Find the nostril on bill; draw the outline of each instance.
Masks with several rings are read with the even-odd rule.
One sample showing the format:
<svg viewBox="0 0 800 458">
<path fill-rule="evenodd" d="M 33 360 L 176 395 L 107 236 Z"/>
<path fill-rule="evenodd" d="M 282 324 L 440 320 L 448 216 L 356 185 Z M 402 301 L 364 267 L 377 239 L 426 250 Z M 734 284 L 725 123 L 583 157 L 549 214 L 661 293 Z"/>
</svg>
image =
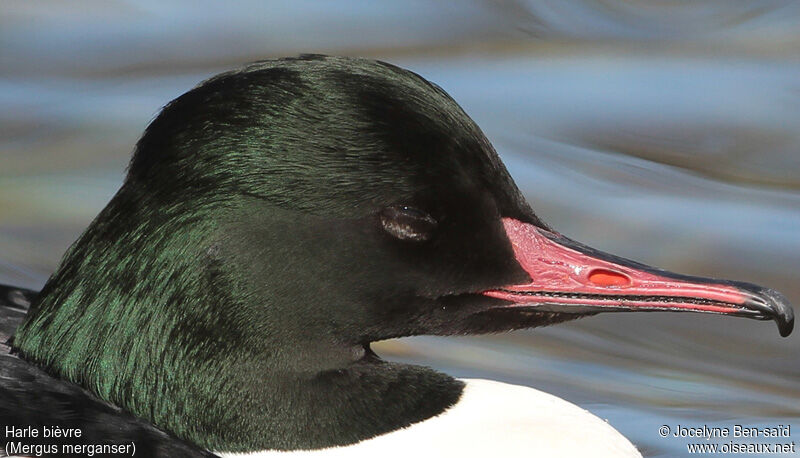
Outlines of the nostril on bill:
<svg viewBox="0 0 800 458">
<path fill-rule="evenodd" d="M 603 287 L 622 286 L 627 286 L 631 284 L 631 280 L 627 275 L 607 269 L 595 269 L 589 273 L 588 280 L 594 285 Z"/>
</svg>

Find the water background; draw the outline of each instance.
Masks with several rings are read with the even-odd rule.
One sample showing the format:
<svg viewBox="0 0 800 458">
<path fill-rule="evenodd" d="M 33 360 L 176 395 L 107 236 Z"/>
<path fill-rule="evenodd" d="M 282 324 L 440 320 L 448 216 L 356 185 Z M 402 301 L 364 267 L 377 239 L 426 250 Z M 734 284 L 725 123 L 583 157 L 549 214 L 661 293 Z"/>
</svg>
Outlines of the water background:
<svg viewBox="0 0 800 458">
<path fill-rule="evenodd" d="M 719 0 L 403 1 L 184 2 L 83 0 L 75 2 L 4 0 L 0 6 L 0 282 L 39 288 L 66 249 L 118 188 L 134 141 L 162 105 L 213 74 L 259 58 L 316 52 L 380 58 L 416 71 L 446 89 L 484 129 L 539 215 L 560 232 L 597 248 L 671 270 L 700 275 L 747 280 L 781 290 L 796 304 L 800 304 L 800 2 Z M 404 339 L 375 345 L 379 355 L 429 365 L 462 377 L 482 377 L 532 386 L 568 399 L 607 419 L 650 456 L 684 456 L 686 440 L 658 437 L 658 426 L 774 426 L 791 423 L 795 430 L 786 442 L 800 439 L 800 332 L 782 340 L 772 323 L 701 315 L 655 313 L 605 315 L 544 329 L 485 337 Z"/>
</svg>

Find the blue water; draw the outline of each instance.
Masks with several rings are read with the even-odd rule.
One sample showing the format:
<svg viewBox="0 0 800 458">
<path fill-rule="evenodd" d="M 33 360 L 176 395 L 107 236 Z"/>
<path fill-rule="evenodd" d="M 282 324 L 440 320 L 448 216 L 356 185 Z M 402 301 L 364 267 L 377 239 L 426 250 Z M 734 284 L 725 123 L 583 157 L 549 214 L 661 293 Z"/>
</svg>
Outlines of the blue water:
<svg viewBox="0 0 800 458">
<path fill-rule="evenodd" d="M 46 3 L 6 0 L 0 14 L 0 282 L 39 288 L 57 264 L 60 256 L 117 189 L 135 139 L 162 105 L 208 76 L 248 61 L 271 56 L 318 52 L 380 58 L 414 70 L 446 89 L 484 129 L 539 215 L 559 231 L 598 248 L 672 270 L 701 275 L 748 280 L 776 288 L 800 305 L 800 3 L 788 1 L 623 1 L 619 0 L 399 2 L 170 2 L 141 1 Z M 800 336 L 781 339 L 771 323 L 682 314 L 611 314 L 549 328 L 488 337 L 402 339 L 375 346 L 386 357 L 433 366 L 458 376 L 491 378 L 536 387 L 584 406 L 606 419 L 650 456 L 685 456 L 688 440 L 658 436 L 659 426 L 796 426 L 792 437 L 771 442 L 791 442 L 800 434 Z"/>
</svg>

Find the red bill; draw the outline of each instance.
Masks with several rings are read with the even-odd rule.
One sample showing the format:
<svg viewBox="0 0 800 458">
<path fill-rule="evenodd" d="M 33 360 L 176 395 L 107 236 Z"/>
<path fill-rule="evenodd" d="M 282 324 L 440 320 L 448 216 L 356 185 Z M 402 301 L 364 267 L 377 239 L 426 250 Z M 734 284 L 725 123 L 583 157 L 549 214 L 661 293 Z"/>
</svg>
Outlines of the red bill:
<svg viewBox="0 0 800 458">
<path fill-rule="evenodd" d="M 712 313 L 775 321 L 782 337 L 788 336 L 793 328 L 793 311 L 786 298 L 776 291 L 749 283 L 696 277 L 672 273 L 598 251 L 545 229 L 505 217 L 503 222 L 518 262 L 532 279 L 529 283 L 505 286 L 499 289 L 484 291 L 485 295 L 509 301 L 508 307 L 527 307 L 544 311 L 566 313 L 589 313 L 619 311 L 664 311 Z"/>
</svg>

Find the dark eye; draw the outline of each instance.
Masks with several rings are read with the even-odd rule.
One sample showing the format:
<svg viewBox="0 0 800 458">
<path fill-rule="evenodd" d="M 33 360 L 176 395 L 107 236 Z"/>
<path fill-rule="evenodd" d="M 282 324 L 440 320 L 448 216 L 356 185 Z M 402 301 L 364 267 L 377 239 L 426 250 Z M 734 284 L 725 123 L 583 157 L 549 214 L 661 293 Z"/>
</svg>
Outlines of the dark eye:
<svg viewBox="0 0 800 458">
<path fill-rule="evenodd" d="M 385 231 L 394 237 L 403 240 L 420 242 L 430 240 L 433 236 L 436 228 L 438 224 L 436 220 L 423 211 L 412 207 L 401 205 L 392 205 L 384 208 L 380 214 L 380 220 Z"/>
</svg>

